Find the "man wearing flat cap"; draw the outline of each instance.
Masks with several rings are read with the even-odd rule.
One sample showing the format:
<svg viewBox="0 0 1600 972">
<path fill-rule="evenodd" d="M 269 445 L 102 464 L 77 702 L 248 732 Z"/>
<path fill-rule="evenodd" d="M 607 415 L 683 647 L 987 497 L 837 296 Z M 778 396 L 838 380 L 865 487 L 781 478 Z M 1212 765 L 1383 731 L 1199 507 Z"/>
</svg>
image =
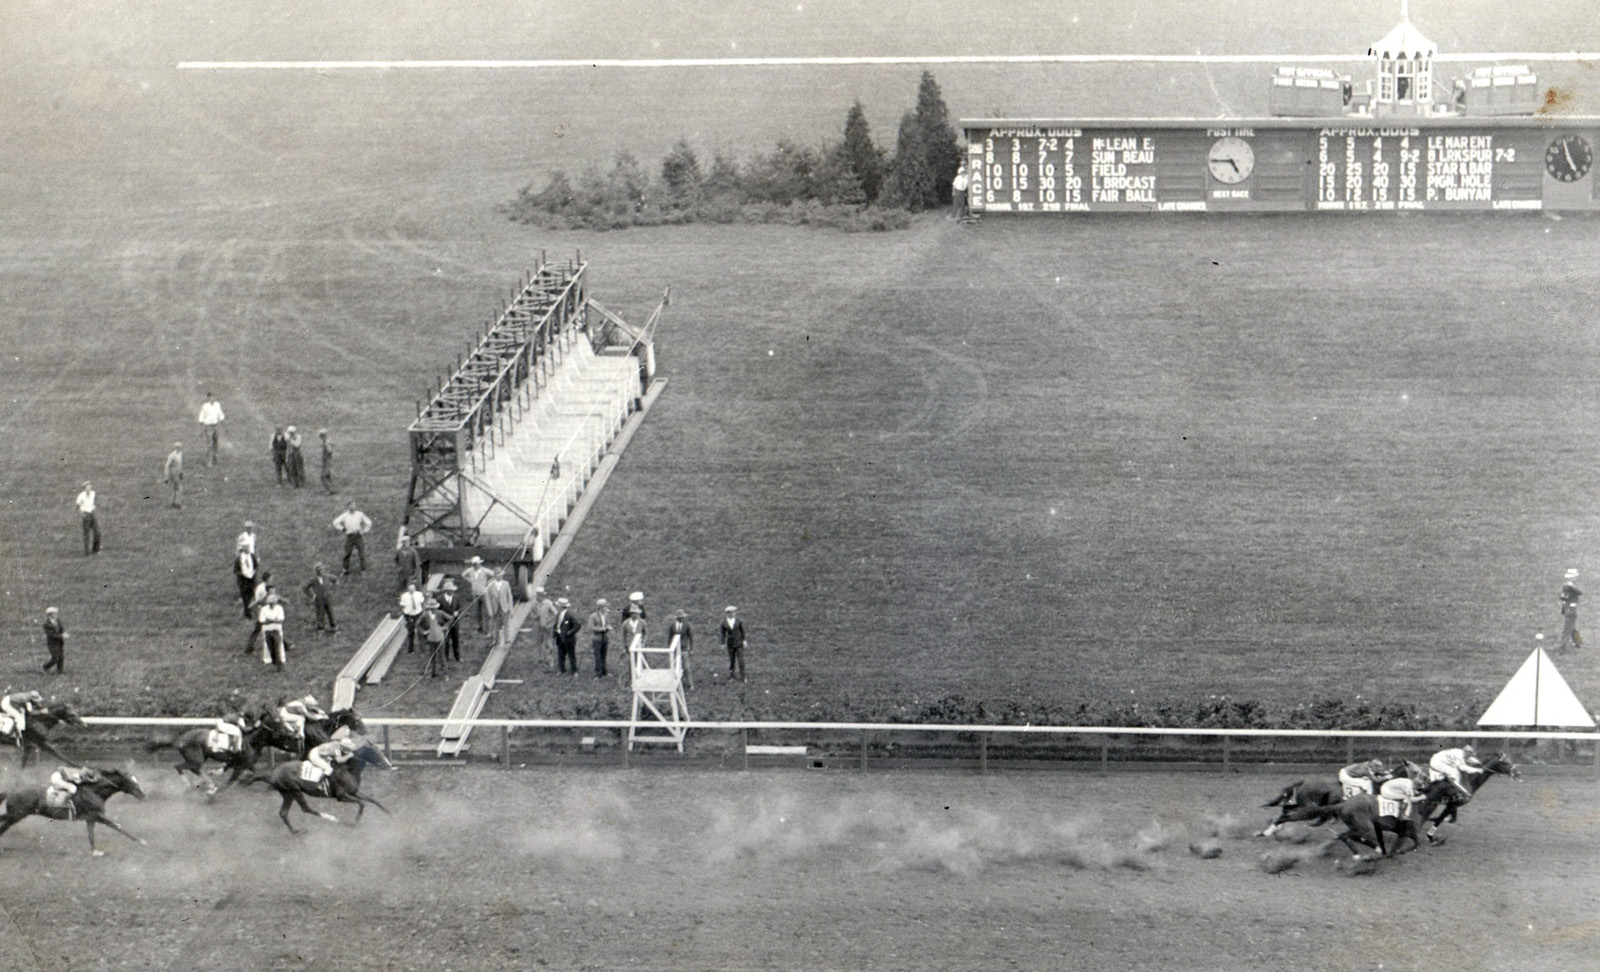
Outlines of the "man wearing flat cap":
<svg viewBox="0 0 1600 972">
<path fill-rule="evenodd" d="M 736 615 L 737 610 L 736 606 L 727 606 L 724 612 L 724 616 L 719 626 L 720 639 L 728 654 L 729 660 L 729 678 L 737 677 L 740 682 L 745 681 L 744 655 L 746 644 L 746 635 L 743 623 Z"/>
<path fill-rule="evenodd" d="M 609 633 L 611 626 L 608 611 L 608 602 L 604 597 L 595 601 L 595 609 L 588 618 L 588 627 L 591 633 L 594 662 L 594 673 L 596 678 L 608 676 L 606 657 L 609 643 Z"/>
</svg>

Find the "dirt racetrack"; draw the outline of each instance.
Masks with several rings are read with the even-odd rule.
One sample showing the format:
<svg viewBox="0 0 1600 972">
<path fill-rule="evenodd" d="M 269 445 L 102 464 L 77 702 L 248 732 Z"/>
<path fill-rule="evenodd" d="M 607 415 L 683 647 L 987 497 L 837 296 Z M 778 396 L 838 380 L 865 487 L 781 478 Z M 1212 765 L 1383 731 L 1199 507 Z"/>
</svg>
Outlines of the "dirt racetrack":
<svg viewBox="0 0 1600 972">
<path fill-rule="evenodd" d="M 1317 845 L 1249 838 L 1282 774 L 1027 772 L 907 772 L 525 769 L 407 767 L 371 777 L 365 790 L 391 807 L 352 828 L 294 814 L 310 833 L 295 840 L 276 819 L 277 798 L 263 789 L 229 792 L 210 805 L 157 765 L 139 767 L 149 800 L 114 799 L 112 817 L 150 843 L 142 847 L 104 833 L 105 858 L 90 859 L 80 825 L 28 820 L 0 840 L 6 875 L 0 968 L 216 970 L 827 969 L 1337 969 L 1566 970 L 1593 967 L 1600 885 L 1593 848 L 1600 829 L 1591 780 L 1528 772 L 1525 782 L 1485 788 L 1444 845 L 1384 863 L 1359 877 L 1315 854 Z M 1261 860 L 1268 852 L 1296 865 L 1270 875 Z M 1222 855 L 1204 860 L 1189 847 L 1211 839 Z"/>
</svg>

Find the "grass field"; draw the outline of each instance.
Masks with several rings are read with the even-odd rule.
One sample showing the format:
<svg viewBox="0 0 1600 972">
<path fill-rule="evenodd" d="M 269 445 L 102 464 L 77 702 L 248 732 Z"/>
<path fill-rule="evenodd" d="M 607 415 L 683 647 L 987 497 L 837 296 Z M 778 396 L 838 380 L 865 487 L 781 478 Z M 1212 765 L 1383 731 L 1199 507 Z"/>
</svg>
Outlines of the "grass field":
<svg viewBox="0 0 1600 972">
<path fill-rule="evenodd" d="M 302 650 L 282 679 L 244 657 L 227 558 L 241 519 L 258 521 L 267 565 L 297 588 L 313 560 L 338 556 L 328 522 L 348 496 L 374 516 L 377 561 L 400 516 L 411 408 L 541 249 L 590 259 L 598 298 L 640 317 L 666 283 L 675 290 L 660 349 L 669 385 L 555 580 L 579 599 L 647 589 L 658 612 L 688 606 L 707 636 L 723 603 L 740 604 L 754 639 L 750 687 L 706 686 L 696 715 L 895 715 L 950 694 L 1054 708 L 1124 699 L 1149 707 L 1223 693 L 1289 705 L 1321 693 L 1394 699 L 1441 711 L 1487 699 L 1517 667 L 1536 629 L 1552 630 L 1562 569 L 1598 570 L 1587 498 L 1595 448 L 1596 220 L 1515 217 L 991 220 L 969 230 L 932 218 L 901 234 L 853 236 L 771 227 L 701 227 L 599 235 L 538 233 L 506 223 L 493 208 L 548 171 L 631 148 L 648 160 L 679 136 L 740 151 L 832 134 L 853 97 L 866 101 L 881 142 L 914 92 L 915 69 L 789 69 L 675 85 L 645 75 L 219 74 L 173 71 L 178 60 L 231 57 L 527 56 L 517 31 L 537 33 L 539 56 L 706 54 L 733 22 L 697 12 L 658 32 L 552 6 L 513 31 L 492 5 L 461 8 L 422 42 L 429 14 L 285 4 L 216 24 L 163 9 L 8 7 L 2 76 L 15 83 L 0 126 L 1 405 L 0 682 L 38 683 L 37 617 L 56 602 L 72 634 L 69 675 L 50 684 L 102 712 L 191 711 L 228 692 L 319 691 L 390 599 L 388 571 L 344 585 L 342 638 L 316 641 L 302 607 L 290 630 Z M 1258 70 L 1055 69 L 1026 76 L 955 66 L 939 73 L 954 114 L 1241 111 L 1261 94 Z M 742 53 L 930 51 L 965 14 L 895 8 L 793 27 L 783 5 Z M 1126 21 L 1099 10 L 971 35 L 968 50 L 1127 50 L 1155 24 L 1154 7 Z M 280 423 L 334 430 L 342 493 L 293 495 L 272 485 L 267 439 Z M 1485 11 L 1430 12 L 1443 46 L 1593 47 L 1577 9 L 1557 8 L 1508 35 L 1484 30 Z M 549 686 L 531 658 L 512 661 L 533 679 L 506 707 L 548 713 L 622 700 L 620 686 Z M 1382 34 L 1393 12 L 1372 4 L 1296 40 L 1310 50 L 1348 49 Z M 222 467 L 198 468 L 194 413 L 210 388 L 230 412 Z M 1166 29 L 1223 52 L 1281 47 L 1268 25 L 1243 31 L 1206 20 Z M 82 559 L 71 498 L 86 477 L 100 485 L 108 553 Z M 169 512 L 155 479 L 172 440 L 190 444 L 189 506 Z M 406 711 L 440 711 L 447 690 L 430 684 L 395 704 Z M 1592 661 L 1561 662 L 1582 698 L 1597 688 Z"/>
</svg>

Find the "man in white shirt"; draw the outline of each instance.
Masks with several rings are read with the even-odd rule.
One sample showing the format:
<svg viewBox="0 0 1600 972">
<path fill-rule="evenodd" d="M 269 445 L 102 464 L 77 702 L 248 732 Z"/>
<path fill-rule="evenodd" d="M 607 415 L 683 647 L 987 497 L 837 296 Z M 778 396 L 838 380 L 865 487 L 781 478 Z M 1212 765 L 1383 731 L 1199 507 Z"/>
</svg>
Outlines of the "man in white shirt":
<svg viewBox="0 0 1600 972">
<path fill-rule="evenodd" d="M 214 394 L 208 392 L 206 400 L 199 412 L 198 421 L 201 425 L 208 452 L 208 465 L 216 465 L 218 461 L 219 427 L 225 418 L 222 407 Z"/>
<path fill-rule="evenodd" d="M 364 572 L 366 565 L 364 546 L 364 536 L 373 526 L 371 519 L 358 510 L 354 501 L 349 501 L 346 510 L 333 520 L 332 527 L 342 533 L 345 538 L 342 573 L 347 576 L 351 571 L 351 560 L 353 554 L 357 556 L 359 571 Z"/>
<path fill-rule="evenodd" d="M 257 540 L 256 527 L 253 521 L 245 520 L 243 526 L 243 530 L 236 539 L 236 550 L 247 550 L 253 558 L 257 555 Z"/>
<path fill-rule="evenodd" d="M 468 584 L 468 594 L 476 603 L 476 624 L 479 633 L 485 633 L 488 616 L 488 608 L 483 596 L 495 573 L 484 564 L 482 557 L 474 556 L 468 561 L 468 565 L 462 572 L 462 577 Z"/>
<path fill-rule="evenodd" d="M 85 556 L 97 554 L 101 551 L 101 537 L 95 513 L 96 507 L 96 493 L 89 481 L 82 483 L 82 491 L 77 495 L 75 503 L 80 513 Z"/>
<path fill-rule="evenodd" d="M 263 635 L 262 654 L 263 663 L 272 665 L 281 672 L 285 664 L 286 646 L 283 633 L 283 626 L 285 619 L 285 610 L 281 600 L 275 592 L 275 588 L 269 586 L 267 595 L 259 611 L 258 617 Z"/>
<path fill-rule="evenodd" d="M 423 592 L 419 590 L 416 581 L 408 581 L 406 588 L 399 596 L 399 603 L 407 634 L 407 653 L 414 653 L 417 628 L 423 614 L 426 598 Z"/>
</svg>

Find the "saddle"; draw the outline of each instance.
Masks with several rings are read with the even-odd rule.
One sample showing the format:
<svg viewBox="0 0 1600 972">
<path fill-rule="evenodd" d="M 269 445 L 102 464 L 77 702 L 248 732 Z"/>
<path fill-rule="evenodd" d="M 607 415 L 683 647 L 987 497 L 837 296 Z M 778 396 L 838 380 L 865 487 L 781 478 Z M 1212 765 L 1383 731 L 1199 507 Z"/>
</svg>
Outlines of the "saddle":
<svg viewBox="0 0 1600 972">
<path fill-rule="evenodd" d="M 304 761 L 301 765 L 299 778 L 303 781 L 313 783 L 321 783 L 325 781 L 326 774 L 314 764 L 308 761 Z"/>
<path fill-rule="evenodd" d="M 76 815 L 76 805 L 72 798 L 72 794 L 67 791 L 54 787 L 48 787 L 45 793 L 45 801 L 46 807 L 52 810 L 65 810 L 65 819 L 72 820 Z"/>
</svg>

